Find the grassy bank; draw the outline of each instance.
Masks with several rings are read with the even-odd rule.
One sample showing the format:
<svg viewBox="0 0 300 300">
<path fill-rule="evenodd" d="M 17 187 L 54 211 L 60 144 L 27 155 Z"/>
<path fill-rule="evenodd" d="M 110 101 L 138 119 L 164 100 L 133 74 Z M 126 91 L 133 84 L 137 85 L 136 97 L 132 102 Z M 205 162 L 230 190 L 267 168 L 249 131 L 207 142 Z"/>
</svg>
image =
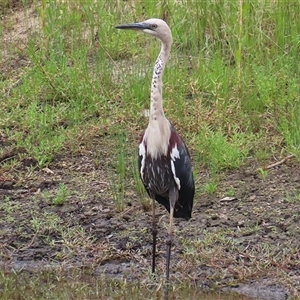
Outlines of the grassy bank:
<svg viewBox="0 0 300 300">
<path fill-rule="evenodd" d="M 119 133 L 126 132 L 130 140 L 147 125 L 147 120 L 140 115 L 148 106 L 149 88 L 153 62 L 159 49 L 157 41 L 146 36 L 132 32 L 117 32 L 113 25 L 153 17 L 165 17 L 172 28 L 174 39 L 173 53 L 164 78 L 164 93 L 166 114 L 184 136 L 192 150 L 196 171 L 203 166 L 215 172 L 228 168 L 237 168 L 251 157 L 260 161 L 275 155 L 281 156 L 287 153 L 299 154 L 299 68 L 298 63 L 300 22 L 298 17 L 300 6 L 299 2 L 241 1 L 180 1 L 176 3 L 139 1 L 118 1 L 114 3 L 107 1 L 74 1 L 51 1 L 40 5 L 35 3 L 32 16 L 26 9 L 21 13 L 24 27 L 29 29 L 26 39 L 20 40 L 12 35 L 14 24 L 9 15 L 5 16 L 1 26 L 1 35 L 7 42 L 1 46 L 3 53 L 2 62 L 0 123 L 1 134 L 6 140 L 5 147 L 1 149 L 1 155 L 9 148 L 14 148 L 14 159 L 2 162 L 1 170 L 8 169 L 25 157 L 31 157 L 39 167 L 48 166 L 56 155 L 69 147 L 74 152 L 81 150 L 75 140 L 85 140 L 91 134 L 108 132 L 117 145 Z M 24 64 L 20 65 L 15 60 L 21 56 Z"/>
</svg>

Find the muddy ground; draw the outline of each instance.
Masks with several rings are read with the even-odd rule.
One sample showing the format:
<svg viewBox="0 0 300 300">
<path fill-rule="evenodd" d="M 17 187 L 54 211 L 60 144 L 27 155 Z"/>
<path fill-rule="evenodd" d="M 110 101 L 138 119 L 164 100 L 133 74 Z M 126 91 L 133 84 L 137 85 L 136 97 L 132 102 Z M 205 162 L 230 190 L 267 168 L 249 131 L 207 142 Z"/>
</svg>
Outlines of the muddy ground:
<svg viewBox="0 0 300 300">
<path fill-rule="evenodd" d="M 151 260 L 151 212 L 143 208 L 134 191 L 129 188 L 125 196 L 125 209 L 119 212 L 112 197 L 112 182 L 108 181 L 103 164 L 95 165 L 95 158 L 92 150 L 85 153 L 71 157 L 64 156 L 56 158 L 49 168 L 39 170 L 32 159 L 26 159 L 17 167 L 8 174 L 2 171 L 0 179 L 0 255 L 2 266 L 6 268 L 27 269 L 31 270 L 48 267 L 67 267 L 74 266 L 87 269 L 94 274 L 107 274 L 115 278 L 125 278 L 144 281 L 149 279 Z M 219 187 L 215 193 L 211 194 L 198 191 L 209 179 L 208 173 L 200 170 L 195 166 L 197 192 L 191 221 L 175 220 L 175 244 L 172 249 L 171 276 L 175 281 L 189 280 L 193 285 L 205 289 L 231 289 L 262 299 L 287 299 L 288 295 L 300 295 L 300 229 L 299 225 L 300 211 L 300 183 L 299 164 L 293 158 L 284 163 L 267 171 L 264 176 L 256 171 L 257 166 L 250 162 L 248 167 L 220 175 Z M 159 220 L 157 272 L 163 279 L 165 263 L 165 242 L 168 214 L 164 209 L 157 207 L 157 215 Z M 63 205 L 53 204 L 62 183 L 66 184 L 69 192 Z"/>
</svg>

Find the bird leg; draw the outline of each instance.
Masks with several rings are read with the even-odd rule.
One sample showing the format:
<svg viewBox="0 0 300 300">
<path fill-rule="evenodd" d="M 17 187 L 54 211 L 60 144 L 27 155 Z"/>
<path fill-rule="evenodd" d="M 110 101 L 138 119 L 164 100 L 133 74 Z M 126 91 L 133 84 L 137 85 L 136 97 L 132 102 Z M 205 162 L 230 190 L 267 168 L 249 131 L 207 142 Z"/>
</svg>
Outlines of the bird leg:
<svg viewBox="0 0 300 300">
<path fill-rule="evenodd" d="M 152 230 L 153 240 L 152 257 L 152 273 L 156 272 L 155 271 L 155 265 L 156 247 L 156 243 L 157 231 L 157 227 L 155 213 L 155 201 L 153 198 L 152 203 Z"/>
<path fill-rule="evenodd" d="M 168 230 L 168 234 L 166 242 L 167 247 L 166 258 L 166 282 L 168 288 L 169 282 L 169 271 L 170 267 L 171 249 L 172 244 L 173 224 L 173 218 L 175 205 L 178 198 L 178 190 L 174 187 L 169 190 L 170 214 L 170 218 Z"/>
<path fill-rule="evenodd" d="M 166 241 L 167 248 L 166 255 L 166 283 L 168 286 L 169 282 L 169 277 L 170 261 L 171 255 L 172 237 L 173 219 L 174 211 L 174 207 L 170 207 L 170 221 L 168 231 L 168 235 Z"/>
</svg>

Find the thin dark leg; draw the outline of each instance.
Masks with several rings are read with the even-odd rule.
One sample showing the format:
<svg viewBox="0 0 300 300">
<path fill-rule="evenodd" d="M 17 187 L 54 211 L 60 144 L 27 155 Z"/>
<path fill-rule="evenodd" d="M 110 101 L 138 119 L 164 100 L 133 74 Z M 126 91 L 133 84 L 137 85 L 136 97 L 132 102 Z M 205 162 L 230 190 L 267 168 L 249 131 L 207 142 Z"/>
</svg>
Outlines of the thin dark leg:
<svg viewBox="0 0 300 300">
<path fill-rule="evenodd" d="M 168 230 L 168 234 L 166 242 L 167 247 L 166 254 L 166 280 L 164 290 L 164 300 L 168 300 L 168 295 L 170 280 L 169 282 L 170 274 L 170 264 L 171 256 L 172 238 L 172 233 L 173 221 L 174 207 L 171 206 L 170 209 L 170 222 Z"/>
<path fill-rule="evenodd" d="M 155 200 L 152 200 L 152 230 L 153 240 L 152 257 L 152 273 L 156 272 L 155 271 L 155 266 L 156 248 L 156 243 L 157 231 L 157 227 L 155 213 Z"/>
<path fill-rule="evenodd" d="M 169 285 L 170 269 L 171 250 L 172 244 L 173 224 L 173 219 L 175 204 L 178 198 L 178 190 L 174 187 L 169 190 L 170 213 L 170 218 L 168 232 L 168 236 L 166 242 L 167 247 L 166 258 L 166 288 L 167 290 Z"/>
<path fill-rule="evenodd" d="M 168 230 L 168 234 L 166 242 L 167 247 L 166 256 L 166 281 L 167 285 L 169 284 L 170 264 L 171 255 L 172 239 L 173 223 L 173 219 L 174 209 L 172 206 L 170 209 L 170 221 Z"/>
</svg>

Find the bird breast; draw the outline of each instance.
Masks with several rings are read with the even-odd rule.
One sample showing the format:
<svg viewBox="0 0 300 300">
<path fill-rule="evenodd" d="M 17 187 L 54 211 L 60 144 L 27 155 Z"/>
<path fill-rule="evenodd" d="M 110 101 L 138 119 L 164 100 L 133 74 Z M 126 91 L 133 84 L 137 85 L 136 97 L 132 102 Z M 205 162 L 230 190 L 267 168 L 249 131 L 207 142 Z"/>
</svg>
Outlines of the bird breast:
<svg viewBox="0 0 300 300">
<path fill-rule="evenodd" d="M 143 142 L 146 146 L 146 151 L 147 153 L 151 158 L 156 159 L 159 157 L 163 156 L 167 156 L 169 146 L 169 142 L 171 134 L 171 128 L 170 124 L 168 120 L 164 118 L 160 119 L 158 119 L 154 121 L 150 122 L 146 130 L 143 138 Z"/>
</svg>

